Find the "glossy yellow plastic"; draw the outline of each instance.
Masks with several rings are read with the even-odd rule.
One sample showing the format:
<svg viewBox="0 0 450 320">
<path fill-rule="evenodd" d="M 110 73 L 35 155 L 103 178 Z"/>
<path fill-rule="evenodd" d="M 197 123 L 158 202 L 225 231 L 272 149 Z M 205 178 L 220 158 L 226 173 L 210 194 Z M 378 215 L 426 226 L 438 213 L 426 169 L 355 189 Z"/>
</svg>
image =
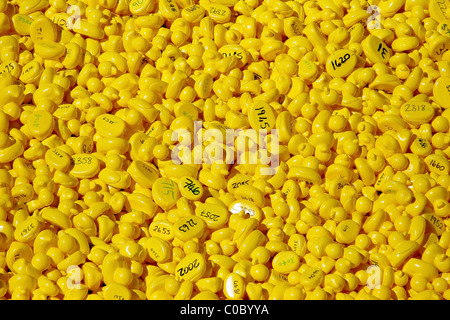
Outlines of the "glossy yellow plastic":
<svg viewBox="0 0 450 320">
<path fill-rule="evenodd" d="M 406 240 L 397 245 L 394 251 L 389 255 L 387 257 L 390 263 L 393 267 L 397 267 L 401 265 L 407 258 L 416 252 L 419 248 L 419 247 L 418 243 L 414 241 Z"/>
<path fill-rule="evenodd" d="M 331 299 L 450 299 L 448 283 L 450 269 L 448 219 L 450 215 L 449 193 L 450 45 L 449 0 L 354 1 L 202 0 L 198 2 L 167 0 L 109 0 L 68 2 L 64 0 L 0 1 L 0 282 L 0 299 L 97 299 L 120 300 L 155 299 Z M 244 162 L 256 155 L 261 157 L 254 163 Z M 171 138 L 182 129 L 177 142 Z"/>
<path fill-rule="evenodd" d="M 421 275 L 428 279 L 428 280 L 432 280 L 437 277 L 438 273 L 438 271 L 435 266 L 425 261 L 415 258 L 410 258 L 405 264 L 401 270 L 410 276 L 419 275 Z"/>
<path fill-rule="evenodd" d="M 227 188 L 228 192 L 233 193 L 238 188 L 242 186 L 249 185 L 251 185 L 251 178 L 249 175 L 241 174 L 237 174 L 227 180 L 229 181 L 227 183 Z"/>
<path fill-rule="evenodd" d="M 173 228 L 173 224 L 166 220 L 154 220 L 149 226 L 148 228 L 149 232 L 152 237 L 158 237 L 162 239 L 167 241 L 171 241 L 174 237 Z"/>
<path fill-rule="evenodd" d="M 207 99 L 210 95 L 213 88 L 213 79 L 210 73 L 201 73 L 196 80 L 194 88 L 199 98 L 203 99 Z"/>
<path fill-rule="evenodd" d="M 137 182 L 141 187 L 146 188 L 151 188 L 156 180 L 160 177 L 158 170 L 152 165 L 143 161 L 139 160 L 135 160 L 128 166 L 127 171 L 133 180 Z"/>
<path fill-rule="evenodd" d="M 226 207 L 220 205 L 209 203 L 201 203 L 196 207 L 195 211 L 195 215 L 203 219 L 205 222 L 208 228 L 213 229 L 218 229 L 223 227 L 227 222 L 229 217 L 229 213 Z"/>
<path fill-rule="evenodd" d="M 189 22 L 191 23 L 195 23 L 200 21 L 204 16 L 206 12 L 206 10 L 201 6 L 197 4 L 191 4 L 191 5 L 184 7 L 181 12 L 181 16 Z"/>
<path fill-rule="evenodd" d="M 198 239 L 202 237 L 204 231 L 206 226 L 206 222 L 200 217 L 193 215 L 189 215 L 191 216 L 186 216 L 181 218 L 175 222 L 173 228 L 174 236 L 182 241 L 187 241 L 193 239 Z"/>
<path fill-rule="evenodd" d="M 302 258 L 305 254 L 307 249 L 306 244 L 306 240 L 305 236 L 301 234 L 295 233 L 289 237 L 288 245 L 292 250 L 294 252 Z"/>
<path fill-rule="evenodd" d="M 46 111 L 42 110 L 37 110 L 32 113 L 28 118 L 27 123 L 28 130 L 29 130 L 33 137 L 41 141 L 48 137 L 51 134 L 55 127 L 55 123 L 52 114 Z"/>
<path fill-rule="evenodd" d="M 25 83 L 28 84 L 35 82 L 43 72 L 43 68 L 41 64 L 37 61 L 36 60 L 32 60 L 22 67 L 22 69 L 21 73 L 19 77 L 20 80 Z"/>
<path fill-rule="evenodd" d="M 379 38 L 374 35 L 370 34 L 361 42 L 362 48 L 363 46 L 363 51 L 368 60 L 373 64 L 378 63 L 388 63 L 390 58 L 392 54 L 392 50 Z"/>
<path fill-rule="evenodd" d="M 237 66 L 242 66 L 246 65 L 249 59 L 249 57 L 248 53 L 246 49 L 240 45 L 236 44 L 229 44 L 221 47 L 218 51 L 224 58 L 231 57 L 236 57 L 241 63 Z"/>
<path fill-rule="evenodd" d="M 349 244 L 355 241 L 356 237 L 359 233 L 360 229 L 360 227 L 355 221 L 351 220 L 345 220 L 341 222 L 340 222 L 336 228 L 335 232 L 336 240 L 337 242 L 345 244 Z"/>
<path fill-rule="evenodd" d="M 37 42 L 35 45 L 35 51 L 37 55 L 44 59 L 54 60 L 58 59 L 64 55 L 66 50 L 66 48 L 62 45 L 56 42 L 54 42 L 42 40 L 42 41 Z"/>
<path fill-rule="evenodd" d="M 154 181 L 152 188 L 152 196 L 155 203 L 165 210 L 169 209 L 175 205 L 179 197 L 179 191 L 178 187 L 174 181 L 168 178 L 159 178 Z"/>
<path fill-rule="evenodd" d="M 431 104 L 426 102 L 417 102 L 411 101 L 401 106 L 400 111 L 401 116 L 404 120 L 412 125 L 418 126 L 424 123 L 428 123 L 435 115 L 435 111 Z"/>
<path fill-rule="evenodd" d="M 231 10 L 226 6 L 222 4 L 217 3 L 213 3 L 209 5 L 208 13 L 212 20 L 218 23 L 225 23 L 229 21 L 231 17 Z"/>
<path fill-rule="evenodd" d="M 21 185 L 14 186 L 11 190 L 11 194 L 17 202 L 18 201 L 27 202 L 33 199 L 34 193 L 33 186 L 30 184 L 19 184 Z"/>
<path fill-rule="evenodd" d="M 41 16 L 31 21 L 29 32 L 30 37 L 35 44 L 38 41 L 49 41 L 54 42 L 57 37 L 57 29 L 55 24 L 48 18 L 44 16 Z"/>
<path fill-rule="evenodd" d="M 152 1 L 131 1 L 129 5 L 129 9 L 132 14 L 139 15 L 139 16 L 144 15 L 152 11 L 155 5 L 156 4 Z"/>
<path fill-rule="evenodd" d="M 126 197 L 121 196 L 121 201 L 125 201 L 125 199 L 129 201 L 130 209 L 144 212 L 149 218 L 151 218 L 155 215 L 158 208 L 158 207 L 155 203 L 151 198 L 150 196 L 140 192 L 134 192 L 132 193 Z"/>
<path fill-rule="evenodd" d="M 179 17 L 181 13 L 179 8 L 177 4 L 172 0 L 159 0 L 159 8 L 162 16 L 167 19 L 167 20 L 172 21 Z"/>
<path fill-rule="evenodd" d="M 251 202 L 246 200 L 236 200 L 229 205 L 228 210 L 233 214 L 243 212 L 253 218 L 260 220 L 262 219 L 262 212 L 260 208 Z"/>
<path fill-rule="evenodd" d="M 272 263 L 273 268 L 278 272 L 284 274 L 294 271 L 298 269 L 300 265 L 300 258 L 295 252 L 291 251 L 283 251 L 285 252 L 280 252 L 276 254 L 273 258 Z"/>
<path fill-rule="evenodd" d="M 442 1 L 434 0 L 430 0 L 428 4 L 428 9 L 430 12 L 430 16 L 434 19 L 439 22 L 444 22 L 449 19 L 446 9 L 450 3 L 446 0 Z"/>
<path fill-rule="evenodd" d="M 448 101 L 448 100 L 450 96 L 450 77 L 441 77 L 436 80 L 433 87 L 433 96 L 435 100 L 440 106 L 444 108 L 448 108 L 450 105 Z"/>
<path fill-rule="evenodd" d="M 429 222 L 429 224 L 438 236 L 441 236 L 442 234 L 445 230 L 445 224 L 443 219 L 435 214 L 431 213 L 421 215 Z"/>
<path fill-rule="evenodd" d="M 254 102 L 248 113 L 249 122 L 252 128 L 257 131 L 261 130 L 261 129 L 269 131 L 275 127 L 276 117 L 275 111 L 272 106 L 265 102 L 260 100 Z"/>
<path fill-rule="evenodd" d="M 79 18 L 77 22 L 73 24 L 72 29 L 75 32 L 90 38 L 97 39 L 102 39 L 104 36 L 104 31 L 98 26 L 84 19 Z"/>
<path fill-rule="evenodd" d="M 11 19 L 15 30 L 19 35 L 25 36 L 30 34 L 30 28 L 33 21 L 34 20 L 27 15 L 23 14 L 15 14 Z"/>
<path fill-rule="evenodd" d="M 423 138 L 417 137 L 418 138 L 414 139 L 410 146 L 410 150 L 416 155 L 421 156 L 427 156 L 433 151 L 431 143 L 428 140 Z"/>
<path fill-rule="evenodd" d="M 149 255 L 154 261 L 163 263 L 169 260 L 172 256 L 172 252 L 170 243 L 165 240 L 162 239 L 157 237 L 152 237 L 148 239 L 147 239 L 145 243 L 147 250 Z"/>
<path fill-rule="evenodd" d="M 72 160 L 73 166 L 70 172 L 75 177 L 83 179 L 91 178 L 95 176 L 99 173 L 100 169 L 100 161 L 94 156 L 90 154 L 76 154 L 72 156 Z"/>
<path fill-rule="evenodd" d="M 122 136 L 126 129 L 126 124 L 123 120 L 118 117 L 114 115 L 99 115 L 95 120 L 94 125 L 97 132 L 101 135 L 107 137 L 118 137 Z"/>
<path fill-rule="evenodd" d="M 132 294 L 130 290 L 126 287 L 120 284 L 116 283 L 111 283 L 102 289 L 104 296 L 106 300 L 131 300 Z"/>
<path fill-rule="evenodd" d="M 443 175 L 448 175 L 450 168 L 450 164 L 448 160 L 444 156 L 436 154 L 431 154 L 424 159 L 425 163 L 426 164 L 429 171 L 437 174 L 440 175 L 445 174 Z"/>
<path fill-rule="evenodd" d="M 239 274 L 235 273 L 230 273 L 224 278 L 223 287 L 223 292 L 225 296 L 229 299 L 234 300 L 239 300 L 243 298 L 245 293 L 245 289 L 246 285 L 244 279 Z"/>
<path fill-rule="evenodd" d="M 70 228 L 72 225 L 72 223 L 68 216 L 66 215 L 61 211 L 55 208 L 47 207 L 43 209 L 42 209 L 40 213 L 40 215 L 43 219 L 52 224 L 64 229 Z"/>
<path fill-rule="evenodd" d="M 175 268 L 175 276 L 177 280 L 184 281 L 190 281 L 194 282 L 198 280 L 202 277 L 205 272 L 207 268 L 207 264 L 204 256 L 200 253 L 191 253 L 186 256 L 180 261 L 178 263 Z"/>
<path fill-rule="evenodd" d="M 48 165 L 52 167 L 57 170 L 61 170 L 63 171 L 67 170 L 70 166 L 72 161 L 71 157 L 68 154 L 61 150 L 57 148 L 53 148 L 46 151 L 45 155 L 45 159 Z"/>
<path fill-rule="evenodd" d="M 357 59 L 355 53 L 350 50 L 346 49 L 340 49 L 331 54 L 328 58 L 326 64 L 326 69 L 329 74 L 333 77 L 345 77 L 349 75 L 356 67 Z"/>
<path fill-rule="evenodd" d="M 313 290 L 317 287 L 320 286 L 324 278 L 324 274 L 323 271 L 318 268 L 306 266 L 306 270 L 304 270 L 300 277 L 300 283 L 308 290 Z"/>
<path fill-rule="evenodd" d="M 16 241 L 23 242 L 27 242 L 33 240 L 37 235 L 40 232 L 42 223 L 37 217 L 31 216 L 19 224 L 17 226 L 14 232 L 14 238 Z"/>
<path fill-rule="evenodd" d="M 265 201 L 264 194 L 257 188 L 253 186 L 245 185 L 238 188 L 234 191 L 234 195 L 236 199 L 242 199 L 247 200 L 253 203 L 259 207 L 261 208 L 265 205 Z"/>
<path fill-rule="evenodd" d="M 298 166 L 300 167 L 294 167 L 290 169 L 287 175 L 287 179 L 292 179 L 303 180 L 313 184 L 319 184 L 321 180 L 321 176 L 320 175 L 317 171 L 312 168 L 307 167 L 303 166 Z"/>
<path fill-rule="evenodd" d="M 192 201 L 196 201 L 202 198 L 204 191 L 202 184 L 196 179 L 192 177 L 189 177 L 185 176 L 181 178 L 180 179 L 178 183 L 178 187 L 182 196 Z"/>
</svg>

